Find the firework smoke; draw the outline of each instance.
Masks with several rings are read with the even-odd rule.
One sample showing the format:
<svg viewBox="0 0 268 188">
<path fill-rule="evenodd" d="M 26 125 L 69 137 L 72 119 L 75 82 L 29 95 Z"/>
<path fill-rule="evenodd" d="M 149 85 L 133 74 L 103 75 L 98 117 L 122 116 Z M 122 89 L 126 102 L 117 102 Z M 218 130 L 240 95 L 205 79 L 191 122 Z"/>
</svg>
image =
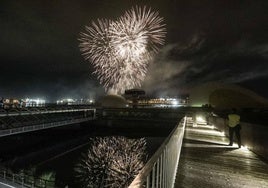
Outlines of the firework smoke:
<svg viewBox="0 0 268 188">
<path fill-rule="evenodd" d="M 141 85 L 141 83 L 144 79 L 146 74 L 148 65 L 154 54 L 158 51 L 160 46 L 164 44 L 165 30 L 163 22 L 163 18 L 159 17 L 158 12 L 151 11 L 151 9 L 137 7 L 125 12 L 121 17 L 114 21 L 102 19 L 98 19 L 97 22 L 92 22 L 90 26 L 86 26 L 85 31 L 81 33 L 79 39 L 80 43 L 79 47 L 85 59 L 91 62 L 95 69 L 94 74 L 96 74 L 101 84 L 103 84 L 108 93 L 119 94 L 123 93 L 126 89 L 130 89 Z"/>
</svg>

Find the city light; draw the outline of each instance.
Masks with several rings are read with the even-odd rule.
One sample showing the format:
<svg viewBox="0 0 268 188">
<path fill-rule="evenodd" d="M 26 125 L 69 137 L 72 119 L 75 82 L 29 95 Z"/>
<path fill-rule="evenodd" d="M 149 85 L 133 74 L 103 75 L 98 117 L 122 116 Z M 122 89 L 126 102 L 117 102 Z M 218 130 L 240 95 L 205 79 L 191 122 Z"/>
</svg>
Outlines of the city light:
<svg viewBox="0 0 268 188">
<path fill-rule="evenodd" d="M 141 105 L 144 104 L 151 105 L 155 107 L 174 107 L 187 106 L 188 104 L 186 99 L 185 98 L 175 97 L 177 98 L 165 97 L 162 97 L 158 98 L 144 99 L 140 99 L 138 103 Z"/>
<path fill-rule="evenodd" d="M 60 99 L 56 101 L 56 104 L 59 105 L 81 105 L 86 104 L 84 105 L 92 104 L 96 101 L 93 99 L 83 99 L 85 98 L 80 99 L 66 98 L 62 98 L 64 99 Z"/>
<path fill-rule="evenodd" d="M 173 100 L 171 103 L 172 105 L 176 106 L 180 103 L 176 100 Z"/>
<path fill-rule="evenodd" d="M 56 102 L 58 105 L 63 104 L 71 105 L 72 104 L 76 101 L 75 100 L 70 98 L 66 98 L 66 99 L 57 100 Z"/>
<path fill-rule="evenodd" d="M 25 102 L 25 107 L 37 107 L 44 106 L 46 102 L 46 100 L 38 98 L 35 99 L 27 98 L 25 100 L 21 100 Z"/>
<path fill-rule="evenodd" d="M 203 117 L 202 116 L 198 116 L 196 117 L 197 123 L 205 123 L 205 121 Z"/>
</svg>

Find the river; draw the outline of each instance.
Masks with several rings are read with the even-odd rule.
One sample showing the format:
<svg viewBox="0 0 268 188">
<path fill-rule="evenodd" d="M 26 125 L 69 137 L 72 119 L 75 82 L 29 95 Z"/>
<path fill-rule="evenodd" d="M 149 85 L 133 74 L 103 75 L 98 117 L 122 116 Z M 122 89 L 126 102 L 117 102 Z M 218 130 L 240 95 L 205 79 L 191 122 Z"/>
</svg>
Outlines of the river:
<svg viewBox="0 0 268 188">
<path fill-rule="evenodd" d="M 164 140 L 167 134 L 162 132 L 153 137 L 148 130 L 134 133 L 132 130 L 124 130 L 119 131 L 115 128 L 108 127 L 90 128 L 83 128 L 78 125 L 74 125 L 67 128 L 58 128 L 34 132 L 0 139 L 1 155 L 0 154 L 1 165 L 11 169 L 16 172 L 23 170 L 33 173 L 35 176 L 47 179 L 55 180 L 56 187 L 72 187 L 76 188 L 80 186 L 75 177 L 74 167 L 79 161 L 82 153 L 87 151 L 89 147 L 89 139 L 98 136 L 125 136 L 131 138 L 145 138 L 147 145 L 147 152 L 150 157 L 154 153 Z"/>
</svg>

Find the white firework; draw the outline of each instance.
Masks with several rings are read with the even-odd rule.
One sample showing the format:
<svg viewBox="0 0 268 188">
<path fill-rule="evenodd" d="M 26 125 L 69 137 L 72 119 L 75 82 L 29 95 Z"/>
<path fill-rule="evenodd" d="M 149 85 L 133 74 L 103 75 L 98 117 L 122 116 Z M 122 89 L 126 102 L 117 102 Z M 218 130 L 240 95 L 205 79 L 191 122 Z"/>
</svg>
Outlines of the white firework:
<svg viewBox="0 0 268 188">
<path fill-rule="evenodd" d="M 127 89 L 133 88 L 141 85 L 142 81 L 144 80 L 149 62 L 152 60 L 153 56 L 158 50 L 160 46 L 164 44 L 165 30 L 163 22 L 163 18 L 159 17 L 158 12 L 154 12 L 145 7 L 141 8 L 137 7 L 125 12 L 123 16 L 114 21 L 98 19 L 97 23 L 93 22 L 90 27 L 86 26 L 85 32 L 81 32 L 80 42 L 79 46 L 84 57 L 92 63 L 95 69 L 94 74 L 96 74 L 101 84 L 103 84 L 106 90 L 114 94 L 121 94 Z"/>
<path fill-rule="evenodd" d="M 134 178 L 144 166 L 144 161 L 147 157 L 146 152 L 146 143 L 145 139 L 128 139 L 124 137 L 104 137 L 102 138 L 98 137 L 91 140 L 91 146 L 87 153 L 83 154 L 81 159 L 75 168 L 76 176 L 78 180 L 82 185 L 84 187 L 96 188 L 100 187 L 107 188 L 127 188 Z"/>
</svg>

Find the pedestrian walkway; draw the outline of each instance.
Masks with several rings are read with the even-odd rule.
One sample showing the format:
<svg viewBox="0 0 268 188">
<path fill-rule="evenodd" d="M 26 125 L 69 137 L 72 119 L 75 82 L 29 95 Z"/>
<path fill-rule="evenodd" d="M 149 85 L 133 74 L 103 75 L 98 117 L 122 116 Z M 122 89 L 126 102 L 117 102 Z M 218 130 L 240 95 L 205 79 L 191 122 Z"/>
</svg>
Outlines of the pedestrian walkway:
<svg viewBox="0 0 268 188">
<path fill-rule="evenodd" d="M 175 188 L 243 188 L 268 188 L 268 163 L 261 159 L 252 152 L 243 147 L 238 149 L 237 145 L 232 146 L 228 146 L 229 141 L 225 134 L 213 129 L 213 126 L 201 125 L 194 125 L 193 122 L 188 122 L 185 133 L 183 145 L 176 179 Z"/>
</svg>

